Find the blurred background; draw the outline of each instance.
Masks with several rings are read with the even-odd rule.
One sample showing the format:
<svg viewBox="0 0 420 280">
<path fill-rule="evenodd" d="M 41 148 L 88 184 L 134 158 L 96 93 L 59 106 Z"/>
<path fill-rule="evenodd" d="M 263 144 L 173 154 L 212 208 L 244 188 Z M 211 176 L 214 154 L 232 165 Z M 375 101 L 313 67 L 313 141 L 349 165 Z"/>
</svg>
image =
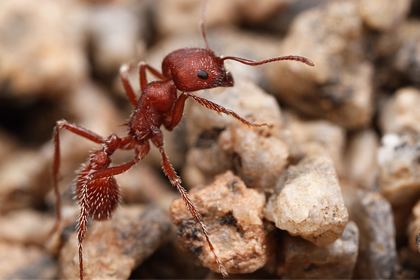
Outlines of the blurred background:
<svg viewBox="0 0 420 280">
<path fill-rule="evenodd" d="M 350 217 L 360 230 L 354 259 L 345 277 L 382 278 L 420 278 L 420 256 L 418 252 L 420 225 L 420 11 L 419 0 L 259 0 L 208 0 L 206 17 L 209 45 L 219 55 L 232 55 L 253 59 L 293 54 L 306 56 L 315 62 L 315 68 L 290 62 L 251 67 L 232 62 L 226 63 L 241 91 L 236 101 L 225 97 L 214 97 L 222 106 L 238 109 L 239 113 L 276 123 L 280 139 L 289 145 L 289 165 L 300 155 L 308 153 L 304 148 L 295 151 L 292 147 L 315 142 L 326 149 L 333 162 Z M 57 120 L 66 119 L 104 136 L 114 132 L 122 136 L 126 133 L 125 124 L 132 110 L 119 79 L 119 67 L 124 63 L 145 61 L 158 69 L 164 57 L 173 50 L 186 47 L 205 47 L 199 28 L 202 0 L 0 0 L 0 278 L 68 278 L 77 275 L 77 258 L 74 250 L 63 245 L 75 239 L 73 233 L 78 210 L 72 198 L 72 181 L 78 168 L 95 146 L 75 135 L 62 132 L 61 187 L 66 225 L 56 246 L 46 236 L 53 224 L 55 201 L 52 193 L 51 168 L 53 150 L 52 131 Z M 181 258 L 166 211 L 177 195 L 160 171 L 160 159 L 155 150 L 150 155 L 134 169 L 117 177 L 122 190 L 122 203 L 146 209 L 152 204 L 160 210 L 162 229 L 155 234 L 161 238 L 146 252 L 128 254 L 128 261 L 114 266 L 125 272 L 101 276 L 121 278 L 206 278 L 218 277 L 196 263 L 196 257 Z M 216 175 L 229 169 L 241 177 L 242 172 L 231 156 L 233 166 L 217 164 L 225 160 L 210 158 L 218 168 L 201 163 L 213 150 L 217 135 L 199 132 L 208 113 L 190 105 L 186 111 L 184 119 L 174 132 L 165 134 L 168 153 L 188 188 L 208 184 Z M 242 277 L 306 277 L 285 264 L 282 256 L 265 262 L 259 270 Z M 265 112 L 264 98 L 252 96 L 254 90 L 274 99 L 274 111 Z M 326 270 L 345 265 L 347 258 L 333 262 L 321 261 Z M 241 111 L 249 96 L 259 106 Z M 130 80 L 138 91 L 137 68 L 133 67 Z M 130 158 L 130 153 L 117 153 L 113 161 L 120 162 Z M 109 254 L 112 261 L 120 257 L 110 249 L 98 254 Z M 311 276 L 338 276 L 321 270 Z M 213 120 L 224 129 L 228 124 L 223 119 Z M 261 191 L 268 195 L 274 187 L 273 183 Z M 252 187 L 246 176 L 242 176 L 248 187 Z M 212 90 L 205 93 L 211 99 Z M 373 197 L 363 203 L 364 197 Z"/>
</svg>

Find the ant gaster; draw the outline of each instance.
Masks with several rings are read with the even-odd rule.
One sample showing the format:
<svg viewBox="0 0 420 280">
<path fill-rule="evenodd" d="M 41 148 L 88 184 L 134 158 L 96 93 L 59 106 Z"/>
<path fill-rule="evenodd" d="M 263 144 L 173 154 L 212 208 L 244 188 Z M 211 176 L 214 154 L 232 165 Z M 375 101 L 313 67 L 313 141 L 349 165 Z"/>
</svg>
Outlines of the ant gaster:
<svg viewBox="0 0 420 280">
<path fill-rule="evenodd" d="M 114 176 L 125 172 L 147 155 L 150 148 L 149 141 L 159 150 L 162 161 L 162 169 L 172 185 L 177 188 L 194 220 L 199 224 L 221 273 L 225 276 L 227 273 L 221 261 L 218 257 L 200 213 L 198 211 L 181 184 L 181 180 L 171 164 L 165 151 L 161 126 L 170 131 L 178 125 L 182 117 L 185 103 L 188 98 L 192 98 L 197 103 L 211 110 L 234 117 L 242 123 L 250 127 L 270 126 L 264 123 L 259 124 L 250 122 L 234 112 L 208 100 L 191 93 L 199 90 L 220 87 L 232 87 L 234 83 L 233 77 L 224 67 L 224 60 L 233 60 L 248 65 L 254 66 L 282 60 L 292 60 L 302 62 L 311 66 L 315 65 L 308 59 L 300 56 L 286 56 L 257 61 L 231 56 L 219 57 L 209 48 L 206 36 L 203 17 L 201 24 L 201 32 L 206 48 L 185 48 L 173 51 L 164 58 L 162 64 L 162 72 L 143 62 L 139 63 L 140 96 L 138 97 L 129 82 L 128 77 L 130 65 L 123 65 L 120 69 L 120 77 L 127 96 L 134 109 L 127 124 L 128 130 L 127 135 L 122 137 L 112 134 L 105 138 L 87 129 L 63 120 L 57 121 L 53 134 L 54 146 L 53 173 L 53 183 L 56 200 L 56 222 L 52 232 L 59 231 L 61 220 L 61 205 L 58 184 L 58 179 L 60 163 L 60 130 L 64 129 L 93 142 L 101 145 L 98 150 L 91 152 L 88 159 L 82 166 L 77 174 L 76 185 L 76 198 L 80 208 L 80 213 L 77 230 L 80 279 L 83 279 L 83 256 L 82 245 L 87 229 L 88 218 L 95 220 L 104 220 L 109 219 L 119 203 L 119 187 Z M 133 150 L 134 156 L 132 160 L 118 165 L 111 166 L 111 157 L 115 151 L 120 150 Z M 158 81 L 148 82 L 146 75 L 148 70 Z"/>
</svg>

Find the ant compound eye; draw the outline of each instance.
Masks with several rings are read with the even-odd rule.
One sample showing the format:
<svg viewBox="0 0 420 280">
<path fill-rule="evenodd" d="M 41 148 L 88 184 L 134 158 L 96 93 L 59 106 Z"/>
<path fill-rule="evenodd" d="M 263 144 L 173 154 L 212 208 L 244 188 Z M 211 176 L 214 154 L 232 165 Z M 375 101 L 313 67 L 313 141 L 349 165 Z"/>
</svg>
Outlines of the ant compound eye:
<svg viewBox="0 0 420 280">
<path fill-rule="evenodd" d="M 203 70 L 199 70 L 197 73 L 197 77 L 204 80 L 208 79 L 208 74 L 207 72 Z"/>
</svg>

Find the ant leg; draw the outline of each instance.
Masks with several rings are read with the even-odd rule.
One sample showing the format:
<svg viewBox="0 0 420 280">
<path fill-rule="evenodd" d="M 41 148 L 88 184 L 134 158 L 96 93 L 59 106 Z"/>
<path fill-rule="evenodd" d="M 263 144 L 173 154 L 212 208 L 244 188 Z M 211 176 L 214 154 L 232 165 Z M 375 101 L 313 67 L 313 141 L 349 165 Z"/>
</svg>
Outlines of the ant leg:
<svg viewBox="0 0 420 280">
<path fill-rule="evenodd" d="M 139 74 L 140 86 L 143 93 L 145 88 L 146 88 L 147 84 L 146 70 L 150 71 L 155 77 L 161 80 L 164 80 L 165 78 L 163 74 L 158 71 L 158 70 L 147 64 L 143 62 L 140 62 L 139 65 Z"/>
<path fill-rule="evenodd" d="M 189 96 L 183 93 L 181 93 L 177 99 L 174 106 L 173 107 L 170 114 L 166 119 L 165 117 L 164 124 L 165 128 L 170 131 L 179 123 L 182 117 L 184 109 L 185 102 Z"/>
<path fill-rule="evenodd" d="M 96 143 L 100 144 L 104 142 L 104 139 L 100 136 L 86 129 L 73 124 L 68 123 L 66 120 L 57 121 L 53 134 L 54 143 L 54 147 L 53 172 L 53 185 L 56 202 L 56 220 L 54 225 L 49 235 L 52 236 L 56 232 L 57 232 L 61 223 L 61 199 L 58 186 L 58 176 L 60 165 L 60 159 L 61 155 L 60 150 L 60 136 L 59 131 L 63 128 L 75 134 L 85 138 Z"/>
<path fill-rule="evenodd" d="M 203 221 L 201 214 L 199 213 L 184 187 L 182 187 L 180 178 L 177 174 L 169 160 L 164 149 L 163 144 L 163 135 L 159 128 L 154 128 L 153 135 L 151 139 L 152 143 L 157 147 L 161 155 L 162 161 L 162 168 L 165 174 L 168 178 L 171 184 L 176 187 L 181 196 L 185 203 L 189 211 L 195 220 L 200 226 L 204 234 L 206 240 L 209 246 L 211 251 L 215 258 L 215 260 L 218 265 L 220 273 L 225 277 L 228 275 L 222 263 L 215 252 L 215 248 L 212 242 L 211 242 L 207 228 Z"/>
<path fill-rule="evenodd" d="M 150 149 L 149 143 L 146 143 L 142 145 L 136 145 L 135 150 L 136 155 L 134 159 L 128 162 L 115 166 L 96 171 L 85 180 L 84 185 L 80 188 L 82 188 L 82 195 L 79 202 L 81 207 L 77 230 L 78 234 L 78 243 L 79 263 L 79 267 L 80 279 L 83 279 L 83 248 L 82 244 L 87 230 L 87 222 L 89 215 L 88 211 L 88 207 L 89 203 L 87 195 L 87 184 L 93 180 L 102 178 L 107 177 L 111 177 L 125 172 L 140 160 L 144 158 L 148 153 Z"/>
<path fill-rule="evenodd" d="M 120 78 L 122 82 L 125 92 L 130 102 L 133 106 L 134 107 L 136 107 L 137 103 L 137 98 L 133 88 L 132 87 L 128 79 L 128 73 L 130 69 L 130 65 L 126 64 L 123 64 L 120 68 Z"/>
<path fill-rule="evenodd" d="M 271 124 L 263 123 L 252 123 L 245 119 L 239 116 L 238 114 L 233 111 L 229 109 L 227 109 L 222 106 L 204 98 L 199 97 L 195 95 L 187 93 L 188 96 L 193 98 L 196 102 L 205 107 L 218 113 L 221 113 L 229 115 L 235 118 L 244 124 L 251 127 L 260 127 L 264 126 L 268 127 L 272 127 L 272 125 Z"/>
</svg>

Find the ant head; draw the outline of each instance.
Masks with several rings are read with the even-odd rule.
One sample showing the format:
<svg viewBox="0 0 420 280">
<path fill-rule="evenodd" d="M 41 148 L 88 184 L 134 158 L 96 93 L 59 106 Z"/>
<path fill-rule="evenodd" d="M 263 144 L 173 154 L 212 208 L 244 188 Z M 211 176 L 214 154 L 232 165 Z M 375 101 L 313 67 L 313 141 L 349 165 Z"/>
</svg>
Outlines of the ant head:
<svg viewBox="0 0 420 280">
<path fill-rule="evenodd" d="M 215 55 L 213 51 L 209 49 L 197 48 L 183 48 L 175 51 L 166 56 L 162 63 L 163 74 L 167 77 L 173 80 L 177 88 L 181 91 L 188 92 L 218 87 L 229 87 L 234 85 L 233 76 L 228 72 L 227 72 L 224 66 L 223 60 Z"/>
</svg>

